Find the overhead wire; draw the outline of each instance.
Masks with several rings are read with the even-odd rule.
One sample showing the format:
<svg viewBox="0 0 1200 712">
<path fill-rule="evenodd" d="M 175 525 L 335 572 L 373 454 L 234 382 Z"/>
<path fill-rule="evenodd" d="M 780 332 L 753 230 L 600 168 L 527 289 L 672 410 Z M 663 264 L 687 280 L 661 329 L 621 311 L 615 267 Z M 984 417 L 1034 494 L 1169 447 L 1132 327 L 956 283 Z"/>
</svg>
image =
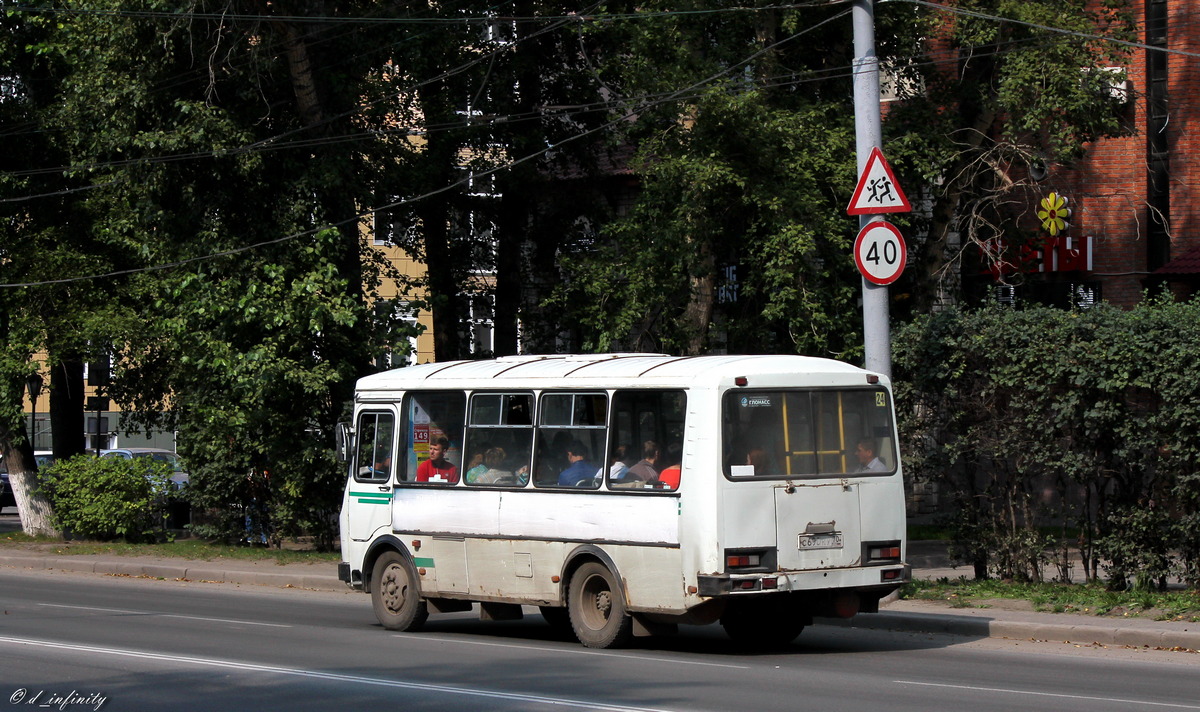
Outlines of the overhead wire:
<svg viewBox="0 0 1200 712">
<path fill-rule="evenodd" d="M 95 169 L 107 167 L 116 167 L 153 162 L 171 162 L 230 155 L 251 150 L 279 150 L 289 148 L 304 148 L 372 138 L 389 133 L 379 131 L 340 136 L 329 136 L 283 143 L 278 140 L 305 130 L 300 129 L 261 140 L 248 145 L 222 151 L 198 152 L 161 157 L 134 159 L 96 164 L 89 166 L 60 167 L 7 173 L 12 176 L 59 172 L 72 169 Z M 221 252 L 164 265 L 139 268 L 132 270 L 46 282 L 18 284 L 2 284 L 0 287 L 31 286 L 105 277 L 177 266 L 202 259 L 211 259 L 312 234 L 329 227 L 340 227 L 350 222 L 357 222 L 376 212 L 424 199 L 455 188 L 472 179 L 468 177 L 423 195 L 367 210 L 346 221 L 332 225 L 301 232 L 229 251 Z M 474 179 L 506 169 L 545 154 L 554 148 L 625 121 L 634 111 L 595 128 L 565 139 L 552 146 L 525 157 L 473 174 Z M 738 64 L 681 90 L 664 94 L 657 98 L 652 95 L 637 98 L 647 107 L 666 102 L 683 100 L 694 96 L 686 93 L 729 73 L 734 67 L 741 66 L 771 47 L 752 55 Z M 803 78 L 771 83 L 771 87 L 780 87 L 849 76 L 852 67 L 828 68 L 824 76 L 816 77 L 809 73 Z M 627 99 L 561 107 L 565 110 L 588 111 L 609 110 L 631 101 Z M 421 130 L 401 129 L 405 133 L 419 133 L 460 128 L 467 124 L 479 125 L 482 117 L 469 117 L 462 122 L 437 126 L 425 126 Z M 41 195 L 4 199 L 0 202 L 14 202 L 27 199 L 78 192 L 112 184 L 120 181 L 112 181 L 102 184 L 78 187 Z M 418 87 L 427 82 L 444 80 L 452 72 L 462 72 L 483 60 L 477 56 L 472 61 L 412 86 Z M 543 109 L 523 118 L 519 115 L 504 115 L 489 121 L 510 122 L 545 118 L 547 114 Z M 961 10 L 922 0 L 883 0 L 892 3 L 908 3 L 953 12 Z M 961 11 L 957 13 L 998 21 L 1012 21 L 1007 18 L 992 16 L 972 11 Z M 1072 31 L 1060 31 L 1069 34 L 1094 39 L 1117 41 L 1113 38 Z M 782 9 L 832 4 L 828 3 L 806 3 L 774 7 Z M 1019 21 L 1018 24 L 1059 32 L 1057 28 L 1036 25 Z M 1118 41 L 1122 44 L 1149 49 L 1163 49 L 1147 45 Z M 777 44 L 789 41 L 815 28 L 809 28 Z M 560 23 L 540 30 L 537 34 L 562 27 Z M 817 27 L 843 16 L 844 12 L 822 22 Z M 575 22 L 579 16 L 561 16 Z M 929 59 L 928 64 L 937 64 L 937 59 Z M 493 51 L 498 52 L 508 49 L 502 46 Z M 494 58 L 496 54 L 484 55 Z"/>
<path fill-rule="evenodd" d="M 417 196 L 402 199 L 362 211 L 351 218 L 248 245 L 167 263 L 114 271 L 98 274 L 21 283 L 2 283 L 0 288 L 36 287 L 62 284 L 158 271 L 228 256 L 320 233 L 329 230 L 358 225 L 363 219 L 376 213 L 423 200 L 459 187 L 470 181 L 528 162 L 553 151 L 568 143 L 576 141 L 626 121 L 633 115 L 627 114 L 601 125 L 578 133 L 531 153 L 498 166 L 485 170 Z M 742 60 L 714 74 L 699 80 L 667 97 L 664 101 L 674 101 L 677 94 L 682 94 L 731 74 L 763 54 L 805 35 L 849 14 L 848 10 L 837 14 L 815 25 L 769 45 L 753 53 Z"/>
</svg>

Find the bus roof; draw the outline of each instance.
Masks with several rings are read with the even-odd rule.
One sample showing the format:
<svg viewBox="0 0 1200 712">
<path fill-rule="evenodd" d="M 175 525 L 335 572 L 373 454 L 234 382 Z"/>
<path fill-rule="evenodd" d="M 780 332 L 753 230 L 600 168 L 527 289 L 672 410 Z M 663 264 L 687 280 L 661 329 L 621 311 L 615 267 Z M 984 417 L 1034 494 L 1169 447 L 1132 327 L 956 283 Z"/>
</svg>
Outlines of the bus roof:
<svg viewBox="0 0 1200 712">
<path fill-rule="evenodd" d="M 753 386 L 753 376 L 812 376 L 813 385 L 858 383 L 866 384 L 869 373 L 855 366 L 834 360 L 792 355 L 735 355 L 680 357 L 659 354 L 619 353 L 615 354 L 566 354 L 510 356 L 490 360 L 437 362 L 399 368 L 364 377 L 358 381 L 358 391 L 390 391 L 411 389 L 510 387 L 536 387 L 538 381 L 550 379 L 565 381 L 572 387 L 632 386 L 643 385 L 680 387 L 698 383 L 713 384 L 741 376 L 750 379 Z M 887 379 L 879 375 L 879 381 L 886 383 Z"/>
</svg>

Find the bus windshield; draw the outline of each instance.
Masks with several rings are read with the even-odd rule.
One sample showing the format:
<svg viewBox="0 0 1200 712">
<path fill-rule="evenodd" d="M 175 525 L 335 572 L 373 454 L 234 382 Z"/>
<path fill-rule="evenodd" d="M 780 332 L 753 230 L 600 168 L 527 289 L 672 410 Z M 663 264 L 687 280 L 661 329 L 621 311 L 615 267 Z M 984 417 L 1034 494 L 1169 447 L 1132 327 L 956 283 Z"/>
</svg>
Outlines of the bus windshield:
<svg viewBox="0 0 1200 712">
<path fill-rule="evenodd" d="M 723 437 L 726 476 L 732 479 L 772 477 L 784 478 L 838 476 L 849 474 L 886 475 L 895 472 L 897 459 L 890 404 L 887 392 L 881 388 L 817 390 L 731 390 L 726 392 L 723 403 Z"/>
</svg>

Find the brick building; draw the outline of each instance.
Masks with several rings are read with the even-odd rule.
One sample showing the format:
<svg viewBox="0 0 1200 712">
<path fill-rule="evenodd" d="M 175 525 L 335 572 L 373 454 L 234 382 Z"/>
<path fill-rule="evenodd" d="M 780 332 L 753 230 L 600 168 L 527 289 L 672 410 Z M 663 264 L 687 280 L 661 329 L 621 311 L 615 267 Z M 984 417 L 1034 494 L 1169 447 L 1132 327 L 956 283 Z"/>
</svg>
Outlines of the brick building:
<svg viewBox="0 0 1200 712">
<path fill-rule="evenodd" d="M 1076 303 L 1101 299 L 1124 307 L 1140 302 L 1145 291 L 1165 284 L 1179 297 L 1193 294 L 1200 282 L 1200 222 L 1193 209 L 1200 177 L 1200 134 L 1192 131 L 1193 122 L 1200 121 L 1200 24 L 1195 18 L 1200 6 L 1198 0 L 1136 0 L 1131 4 L 1141 46 L 1133 49 L 1123 77 L 1115 72 L 1111 91 L 1122 98 L 1122 118 L 1134 131 L 1130 137 L 1095 141 L 1081 160 L 1065 169 L 1052 170 L 1038 183 L 1042 197 L 1052 192 L 1068 198 L 1072 212 L 1069 228 L 1059 237 L 1057 249 L 1042 254 L 1037 262 L 1040 273 L 1029 277 L 1016 294 L 1058 304 L 1071 299 Z M 1070 252 L 1064 237 L 1071 238 Z"/>
</svg>

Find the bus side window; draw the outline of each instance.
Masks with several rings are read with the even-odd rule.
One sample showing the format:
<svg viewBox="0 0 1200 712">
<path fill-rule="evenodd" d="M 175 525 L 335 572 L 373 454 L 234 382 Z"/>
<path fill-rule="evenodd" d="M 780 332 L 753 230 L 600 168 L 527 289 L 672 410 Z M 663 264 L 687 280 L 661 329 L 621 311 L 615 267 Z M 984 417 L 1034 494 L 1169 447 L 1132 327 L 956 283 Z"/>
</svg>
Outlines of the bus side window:
<svg viewBox="0 0 1200 712">
<path fill-rule="evenodd" d="M 359 415 L 357 434 L 357 447 L 354 468 L 355 479 L 364 482 L 385 482 L 390 478 L 393 464 L 393 442 L 394 422 L 392 414 L 388 412 L 364 412 Z"/>
<path fill-rule="evenodd" d="M 442 457 L 426 466 L 427 477 L 422 483 L 445 486 L 457 483 L 460 477 L 463 431 L 466 397 L 463 392 L 414 392 L 405 397 L 404 422 L 401 434 L 406 455 L 402 467 L 397 470 L 398 478 L 406 482 L 417 482 L 421 464 L 430 460 L 432 445 L 444 442 Z"/>
<path fill-rule="evenodd" d="M 467 485 L 522 487 L 528 483 L 533 439 L 532 415 L 533 411 L 533 395 L 526 393 L 476 393 L 472 395 L 464 455 L 463 477 Z"/>
<path fill-rule="evenodd" d="M 609 460 L 605 463 L 609 488 L 643 490 L 673 490 L 680 487 L 686 398 L 682 390 L 639 390 L 618 391 L 614 394 L 612 404 L 612 426 L 609 433 Z M 647 454 L 647 448 L 658 455 Z"/>
<path fill-rule="evenodd" d="M 538 487 L 567 487 L 593 489 L 598 488 L 602 479 L 607 427 L 607 395 L 602 393 L 571 393 L 550 392 L 542 394 L 539 412 L 534 484 Z"/>
</svg>

